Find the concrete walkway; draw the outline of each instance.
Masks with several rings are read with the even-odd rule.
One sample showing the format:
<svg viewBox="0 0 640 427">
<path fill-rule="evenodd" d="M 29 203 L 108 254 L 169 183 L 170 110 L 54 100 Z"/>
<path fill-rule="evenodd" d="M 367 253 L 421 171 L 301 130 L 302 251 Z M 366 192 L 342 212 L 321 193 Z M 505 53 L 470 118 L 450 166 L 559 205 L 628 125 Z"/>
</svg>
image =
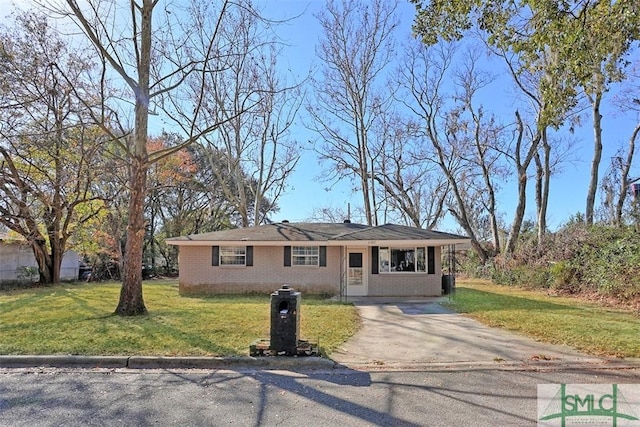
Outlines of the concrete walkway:
<svg viewBox="0 0 640 427">
<path fill-rule="evenodd" d="M 372 299 L 354 300 L 363 322 L 361 330 L 330 356 L 339 364 L 354 369 L 414 369 L 468 367 L 489 367 L 507 369 L 570 366 L 609 367 L 627 365 L 640 367 L 640 360 L 601 358 L 584 354 L 565 346 L 545 344 L 501 329 L 487 327 L 476 321 L 449 310 L 438 303 L 444 299 L 433 298 L 420 300 L 394 302 Z"/>
</svg>

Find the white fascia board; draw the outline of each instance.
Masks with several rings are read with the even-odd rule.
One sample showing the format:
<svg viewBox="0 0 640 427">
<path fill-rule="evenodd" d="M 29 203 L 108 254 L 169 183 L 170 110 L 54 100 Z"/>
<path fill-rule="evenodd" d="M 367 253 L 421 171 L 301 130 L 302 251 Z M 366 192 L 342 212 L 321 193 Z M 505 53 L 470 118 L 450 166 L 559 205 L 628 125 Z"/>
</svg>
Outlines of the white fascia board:
<svg viewBox="0 0 640 427">
<path fill-rule="evenodd" d="M 469 245 L 471 241 L 470 239 L 433 239 L 429 240 L 371 240 L 367 241 L 363 240 L 343 241 L 329 242 L 328 245 L 345 246 L 361 246 L 396 247 L 414 247 L 432 246 L 463 245 Z"/>
<path fill-rule="evenodd" d="M 388 247 L 386 246 L 399 247 L 442 246 L 455 245 L 459 245 L 468 248 L 471 241 L 470 239 L 434 239 L 432 240 L 373 240 L 369 241 L 361 240 L 341 240 L 319 241 L 239 241 L 236 240 L 232 241 L 181 240 L 166 240 L 167 244 L 178 246 L 238 246 L 242 245 L 257 246 L 272 246 L 276 247 L 291 246 L 351 246 L 368 247 L 373 246 Z"/>
<path fill-rule="evenodd" d="M 331 244 L 325 241 L 265 241 L 235 240 L 231 241 L 209 240 L 177 240 L 173 241 L 167 240 L 166 243 L 171 245 L 180 246 L 257 246 L 276 246 L 274 247 L 283 246 L 327 246 Z"/>
<path fill-rule="evenodd" d="M 278 241 L 269 242 L 267 241 L 259 241 L 255 242 L 250 240 L 166 240 L 167 245 L 182 246 L 255 246 L 292 246 L 298 244 L 302 245 L 315 244 L 322 245 L 327 243 L 319 242 L 318 242 Z"/>
</svg>

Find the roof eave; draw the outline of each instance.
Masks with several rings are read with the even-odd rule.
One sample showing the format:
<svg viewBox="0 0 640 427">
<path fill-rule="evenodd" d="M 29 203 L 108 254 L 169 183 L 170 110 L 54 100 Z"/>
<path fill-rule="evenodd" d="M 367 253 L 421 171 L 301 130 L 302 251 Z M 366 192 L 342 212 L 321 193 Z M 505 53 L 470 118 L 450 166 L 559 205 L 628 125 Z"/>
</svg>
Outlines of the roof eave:
<svg viewBox="0 0 640 427">
<path fill-rule="evenodd" d="M 232 240 L 175 240 L 167 239 L 166 243 L 171 245 L 180 246 L 236 246 L 242 244 L 256 246 L 280 246 L 303 245 L 340 246 L 409 246 L 440 246 L 470 244 L 471 239 L 419 239 L 413 240 L 409 239 L 397 240 L 292 240 L 270 241 Z"/>
<path fill-rule="evenodd" d="M 465 244 L 470 244 L 471 239 L 404 239 L 400 240 L 350 240 L 332 241 L 328 245 L 345 246 L 405 246 L 409 245 L 414 246 L 441 246 Z"/>
</svg>

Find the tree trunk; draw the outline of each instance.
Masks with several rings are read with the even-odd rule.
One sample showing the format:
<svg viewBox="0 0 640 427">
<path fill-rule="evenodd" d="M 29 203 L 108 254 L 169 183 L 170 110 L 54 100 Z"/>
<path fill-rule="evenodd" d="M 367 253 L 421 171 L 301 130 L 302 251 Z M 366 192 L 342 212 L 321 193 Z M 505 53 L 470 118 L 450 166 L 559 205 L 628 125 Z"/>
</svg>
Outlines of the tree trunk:
<svg viewBox="0 0 640 427">
<path fill-rule="evenodd" d="M 518 239 L 524 216 L 526 207 L 526 198 L 527 176 L 526 168 L 520 166 L 518 169 L 518 201 L 514 215 L 514 218 L 506 244 L 505 251 L 508 254 L 512 254 L 515 252 L 516 244 Z"/>
<path fill-rule="evenodd" d="M 460 211 L 459 213 L 451 209 L 448 210 L 471 239 L 472 248 L 476 251 L 482 265 L 483 265 L 489 260 L 489 255 L 486 249 L 479 243 L 478 239 L 469 219 L 468 214 L 465 208 L 463 197 L 458 186 L 456 179 L 452 171 L 447 168 L 443 153 L 442 148 L 434 138 L 433 143 L 437 151 L 439 158 L 439 165 L 449 181 L 450 187 Z"/>
<path fill-rule="evenodd" d="M 479 137 L 480 124 L 476 122 L 476 130 L 475 141 L 481 169 L 485 186 L 488 193 L 488 206 L 487 206 L 490 219 L 492 237 L 495 253 L 498 254 L 501 250 L 500 235 L 498 223 L 498 219 L 496 213 L 496 198 L 495 189 L 491 179 L 491 171 L 487 165 L 485 157 L 485 152 Z"/>
<path fill-rule="evenodd" d="M 150 68 L 153 0 L 143 0 L 143 5 L 141 9 L 140 49 L 137 66 L 138 72 L 138 78 L 137 87 L 133 88 L 135 93 L 135 125 L 130 168 L 130 196 L 129 215 L 124 257 L 123 280 L 119 301 L 115 313 L 122 316 L 133 316 L 147 313 L 143 299 L 142 286 L 142 261 L 145 232 L 144 207 L 147 189 L 147 173 L 149 165 L 149 160 L 147 151 Z"/>
<path fill-rule="evenodd" d="M 371 172 L 370 176 L 366 179 L 369 181 L 371 187 L 370 191 L 371 199 L 371 206 L 373 223 L 374 227 L 379 225 L 378 218 L 378 204 L 376 196 L 376 182 L 374 178 L 373 180 L 373 175 L 375 175 L 375 165 L 374 160 L 371 156 L 368 149 L 367 151 L 369 154 Z"/>
<path fill-rule="evenodd" d="M 53 280 L 51 265 L 52 265 L 50 256 L 49 256 L 44 238 L 39 238 L 31 243 L 32 250 L 39 270 L 39 280 L 41 284 L 50 284 L 54 283 Z"/>
<path fill-rule="evenodd" d="M 540 132 L 536 133 L 532 140 L 523 162 L 521 155 L 522 145 L 524 137 L 524 126 L 518 111 L 516 111 L 516 118 L 518 130 L 518 136 L 515 151 L 515 159 L 516 169 L 518 176 L 518 201 L 514 215 L 513 221 L 505 247 L 505 253 L 512 255 L 515 251 L 525 213 L 526 205 L 527 170 L 537 151 L 541 136 Z"/>
<path fill-rule="evenodd" d="M 542 130 L 543 158 L 541 173 L 542 172 L 540 183 L 540 194 L 538 200 L 537 218 L 538 228 L 538 245 L 542 246 L 543 237 L 547 230 L 547 215 L 551 170 L 550 163 L 551 147 L 548 143 L 546 129 Z"/>
<path fill-rule="evenodd" d="M 488 187 L 489 192 L 490 204 L 490 216 L 492 237 L 495 253 L 500 253 L 501 249 L 499 228 L 497 219 L 495 205 L 496 207 L 495 196 L 495 191 L 492 185 Z"/>
<path fill-rule="evenodd" d="M 459 213 L 449 209 L 449 211 L 456 220 L 471 239 L 471 245 L 473 250 L 475 251 L 479 258 L 481 265 L 486 264 L 489 259 L 489 254 L 487 250 L 481 245 L 476 236 L 475 230 L 473 228 L 470 224 L 470 222 L 466 216 L 466 212 L 462 211 Z M 460 204 L 459 194 L 456 188 L 453 188 L 454 192 L 458 201 L 458 204 Z"/>
<path fill-rule="evenodd" d="M 142 268 L 143 246 L 145 233 L 144 212 L 144 204 L 146 192 L 146 182 L 148 166 L 145 159 L 135 158 L 131 166 L 129 218 L 125 248 L 122 286 L 118 305 L 114 313 L 123 316 L 133 316 L 147 313 L 143 299 L 142 286 Z"/>
<path fill-rule="evenodd" d="M 623 223 L 623 208 L 628 193 L 629 177 L 630 170 L 632 165 L 635 152 L 635 141 L 640 131 L 640 123 L 634 130 L 629 140 L 626 162 L 622 166 L 619 195 L 616 205 L 615 222 L 618 227 L 621 227 Z"/>
<path fill-rule="evenodd" d="M 355 121 L 356 132 L 358 143 L 358 154 L 360 186 L 362 191 L 363 203 L 367 225 L 375 225 L 373 215 L 371 203 L 371 197 L 369 184 L 370 176 L 368 164 L 367 138 L 366 131 L 360 127 L 362 121 L 356 116 Z"/>
<path fill-rule="evenodd" d="M 60 283 L 60 276 L 62 260 L 64 253 L 62 249 L 64 247 L 64 243 L 59 238 L 50 239 L 51 255 L 49 258 L 49 263 L 48 267 L 50 270 L 51 279 L 51 283 Z"/>
<path fill-rule="evenodd" d="M 598 91 L 592 101 L 593 128 L 594 134 L 594 152 L 591 167 L 590 181 L 587 194 L 585 217 L 587 226 L 593 225 L 594 221 L 594 210 L 596 193 L 599 181 L 599 169 L 602 153 L 602 134 L 601 121 L 602 117 L 599 111 L 602 96 L 602 92 Z"/>
</svg>

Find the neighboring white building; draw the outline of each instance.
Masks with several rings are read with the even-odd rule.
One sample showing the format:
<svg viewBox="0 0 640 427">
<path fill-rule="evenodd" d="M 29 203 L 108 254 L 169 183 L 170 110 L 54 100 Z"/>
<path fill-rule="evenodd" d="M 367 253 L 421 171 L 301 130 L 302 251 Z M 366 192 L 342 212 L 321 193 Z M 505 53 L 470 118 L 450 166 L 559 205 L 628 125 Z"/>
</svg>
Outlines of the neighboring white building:
<svg viewBox="0 0 640 427">
<path fill-rule="evenodd" d="M 24 277 L 24 267 L 38 267 L 31 248 L 27 245 L 23 243 L 14 241 L 7 241 L 7 234 L 0 232 L 0 284 L 14 283 L 30 279 Z M 80 259 L 78 254 L 73 251 L 67 251 L 62 259 L 60 281 L 70 281 L 77 280 L 79 272 Z M 37 273 L 32 280 L 38 281 Z"/>
</svg>

